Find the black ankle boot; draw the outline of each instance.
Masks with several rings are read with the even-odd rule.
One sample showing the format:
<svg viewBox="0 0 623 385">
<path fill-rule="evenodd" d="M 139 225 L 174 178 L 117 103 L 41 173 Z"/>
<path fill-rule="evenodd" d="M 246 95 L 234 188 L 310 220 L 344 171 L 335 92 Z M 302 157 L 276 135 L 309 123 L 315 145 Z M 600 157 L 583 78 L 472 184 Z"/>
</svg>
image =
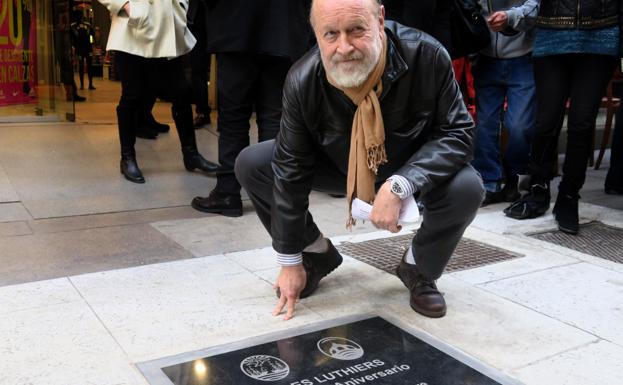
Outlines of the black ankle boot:
<svg viewBox="0 0 623 385">
<path fill-rule="evenodd" d="M 230 217 L 238 217 L 243 215 L 241 198 L 239 194 L 230 194 L 218 192 L 214 188 L 207 197 L 196 197 L 191 201 L 191 206 L 197 210 L 207 213 L 212 213 Z"/>
<path fill-rule="evenodd" d="M 572 195 L 559 191 L 554 207 L 552 212 L 557 223 L 560 231 L 574 235 L 579 233 L 579 222 L 578 205 L 579 195 L 576 194 Z"/>
<path fill-rule="evenodd" d="M 189 171 L 194 171 L 192 170 L 198 169 L 204 172 L 211 173 L 215 173 L 219 169 L 219 165 L 215 163 L 211 162 L 207 160 L 198 152 L 196 148 L 185 148 L 182 150 L 183 154 L 183 159 L 185 168 Z"/>
<path fill-rule="evenodd" d="M 134 156 L 123 155 L 120 162 L 120 171 L 124 176 L 128 180 L 135 183 L 145 183 L 145 180 L 137 164 L 136 160 Z"/>
<path fill-rule="evenodd" d="M 506 216 L 516 219 L 524 219 L 535 218 L 541 216 L 549 209 L 550 201 L 550 194 L 549 183 L 544 183 L 540 184 L 534 184 L 530 187 L 530 191 L 525 195 L 505 209 L 504 212 Z"/>
</svg>

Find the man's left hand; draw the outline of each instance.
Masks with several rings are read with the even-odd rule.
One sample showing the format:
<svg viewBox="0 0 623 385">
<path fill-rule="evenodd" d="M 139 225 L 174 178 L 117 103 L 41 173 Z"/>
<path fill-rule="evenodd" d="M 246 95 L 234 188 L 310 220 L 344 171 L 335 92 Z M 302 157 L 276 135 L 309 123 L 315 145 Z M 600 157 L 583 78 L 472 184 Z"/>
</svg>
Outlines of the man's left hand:
<svg viewBox="0 0 623 385">
<path fill-rule="evenodd" d="M 495 32 L 500 32 L 504 30 L 508 25 L 508 17 L 506 11 L 499 11 L 490 15 L 487 22 L 491 30 Z"/>
<path fill-rule="evenodd" d="M 398 225 L 398 220 L 402 203 L 402 202 L 398 196 L 391 192 L 391 182 L 386 182 L 381 187 L 376 195 L 370 216 L 370 219 L 374 226 L 380 229 L 384 229 L 397 234 L 403 227 Z"/>
</svg>

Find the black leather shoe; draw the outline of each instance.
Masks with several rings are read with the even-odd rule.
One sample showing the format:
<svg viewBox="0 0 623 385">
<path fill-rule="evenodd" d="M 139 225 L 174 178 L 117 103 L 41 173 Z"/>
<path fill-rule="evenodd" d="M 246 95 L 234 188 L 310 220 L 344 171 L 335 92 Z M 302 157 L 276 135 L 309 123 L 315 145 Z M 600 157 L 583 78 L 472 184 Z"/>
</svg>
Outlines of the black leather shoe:
<svg viewBox="0 0 623 385">
<path fill-rule="evenodd" d="M 559 192 L 552 212 L 557 223 L 559 230 L 565 233 L 575 235 L 579 233 L 579 226 L 578 201 L 580 197 L 576 194 L 575 196 L 570 195 Z"/>
<path fill-rule="evenodd" d="M 96 90 L 96 89 L 93 85 L 89 85 L 88 89 L 91 90 Z"/>
<path fill-rule="evenodd" d="M 191 171 L 198 169 L 204 172 L 209 173 L 214 173 L 219 170 L 220 166 L 217 164 L 209 161 L 204 158 L 195 148 L 191 150 L 183 150 L 183 159 L 186 170 Z"/>
<path fill-rule="evenodd" d="M 156 121 L 154 121 L 151 125 L 151 130 L 156 132 L 157 133 L 165 133 L 169 132 L 170 128 L 171 127 L 167 124 L 160 123 Z"/>
<path fill-rule="evenodd" d="M 239 217 L 243 214 L 241 199 L 239 195 L 226 194 L 220 193 L 213 189 L 207 197 L 196 197 L 192 200 L 191 205 L 196 210 L 207 213 L 219 214 L 224 216 L 233 217 Z"/>
<path fill-rule="evenodd" d="M 139 183 L 141 184 L 146 182 L 139 168 L 135 159 L 133 158 L 122 158 L 120 162 L 120 171 L 124 176 L 128 180 L 135 183 Z"/>
<path fill-rule="evenodd" d="M 144 139 L 148 139 L 153 140 L 157 138 L 158 134 L 157 132 L 153 130 L 149 127 L 146 126 L 141 128 L 137 129 L 136 133 L 136 137 Z"/>
<path fill-rule="evenodd" d="M 302 252 L 303 262 L 303 266 L 306 272 L 306 284 L 299 296 L 300 299 L 306 298 L 313 294 L 317 288 L 321 279 L 325 277 L 338 267 L 342 263 L 343 259 L 339 252 L 334 246 L 328 238 L 327 241 L 329 249 L 325 252 L 321 253 Z M 276 294 L 278 299 L 280 297 L 280 290 L 277 289 Z"/>
<path fill-rule="evenodd" d="M 76 93 L 75 92 L 70 100 L 68 97 L 68 101 L 70 101 L 72 100 L 76 102 L 82 102 L 86 101 L 86 97 L 81 96 Z"/>
<path fill-rule="evenodd" d="M 410 305 L 413 310 L 422 315 L 433 318 L 442 318 L 446 313 L 447 307 L 443 296 L 438 290 L 434 280 L 429 280 L 422 276 L 417 267 L 406 263 L 403 258 L 396 269 L 396 274 L 403 283 L 409 289 L 410 295 Z"/>
<path fill-rule="evenodd" d="M 207 125 L 211 125 L 211 119 L 209 114 L 205 114 L 201 113 L 195 117 L 193 124 L 194 122 L 194 127 L 195 129 L 199 129 Z"/>
<path fill-rule="evenodd" d="M 541 216 L 549 209 L 550 201 L 550 196 L 549 185 L 545 184 L 535 184 L 530 187 L 530 192 L 525 195 L 505 209 L 504 212 L 506 216 L 516 219 L 524 219 L 535 218 Z"/>
</svg>

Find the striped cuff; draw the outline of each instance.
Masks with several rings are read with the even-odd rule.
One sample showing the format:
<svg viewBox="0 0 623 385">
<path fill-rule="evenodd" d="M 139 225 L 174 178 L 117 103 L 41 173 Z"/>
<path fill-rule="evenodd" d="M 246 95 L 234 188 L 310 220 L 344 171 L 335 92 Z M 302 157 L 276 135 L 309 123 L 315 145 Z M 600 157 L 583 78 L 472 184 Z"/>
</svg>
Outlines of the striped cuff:
<svg viewBox="0 0 623 385">
<path fill-rule="evenodd" d="M 302 257 L 302 253 L 289 254 L 285 254 L 277 253 L 277 262 L 281 267 L 294 266 L 301 265 L 303 261 Z"/>
<path fill-rule="evenodd" d="M 399 184 L 403 191 L 405 191 L 405 198 L 410 196 L 414 194 L 416 190 L 413 184 L 406 178 L 400 175 L 393 175 L 387 179 L 390 180 L 394 181 Z"/>
</svg>

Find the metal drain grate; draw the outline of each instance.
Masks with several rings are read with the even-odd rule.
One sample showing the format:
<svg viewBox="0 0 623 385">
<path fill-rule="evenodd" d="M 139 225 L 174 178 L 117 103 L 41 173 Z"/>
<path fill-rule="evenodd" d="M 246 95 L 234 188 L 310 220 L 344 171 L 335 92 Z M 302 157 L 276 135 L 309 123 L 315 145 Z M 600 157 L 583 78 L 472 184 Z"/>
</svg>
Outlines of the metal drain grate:
<svg viewBox="0 0 623 385">
<path fill-rule="evenodd" d="M 367 241 L 355 243 L 345 242 L 338 246 L 339 251 L 356 259 L 392 274 L 399 263 L 404 252 L 408 248 L 413 237 L 413 233 L 400 236 Z M 463 239 L 459 243 L 445 270 L 447 272 L 465 270 L 522 257 L 523 255 L 510 253 L 504 250 L 467 239 Z"/>
<path fill-rule="evenodd" d="M 623 263 L 623 229 L 606 225 L 600 222 L 590 222 L 581 226 L 580 232 L 576 235 L 567 234 L 560 231 L 551 231 L 528 235 L 531 237 L 575 250 L 587 254 L 612 261 L 618 263 Z"/>
</svg>

